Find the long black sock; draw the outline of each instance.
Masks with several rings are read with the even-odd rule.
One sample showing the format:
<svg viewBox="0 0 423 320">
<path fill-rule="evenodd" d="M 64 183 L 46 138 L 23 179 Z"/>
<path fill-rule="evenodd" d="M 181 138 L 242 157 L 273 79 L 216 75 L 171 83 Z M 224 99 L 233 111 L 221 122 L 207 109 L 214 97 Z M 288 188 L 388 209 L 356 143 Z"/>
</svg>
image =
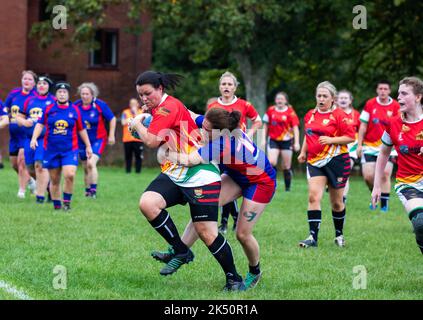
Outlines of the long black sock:
<svg viewBox="0 0 423 320">
<path fill-rule="evenodd" d="M 158 216 L 153 220 L 149 222 L 156 230 L 173 248 L 176 254 L 182 253 L 186 253 L 188 251 L 188 247 L 183 243 L 179 235 L 176 227 L 171 218 L 169 214 L 166 210 L 162 210 Z"/>
<path fill-rule="evenodd" d="M 283 170 L 285 186 L 285 190 L 288 191 L 290 190 L 292 175 L 291 176 L 291 171 L 290 169 L 287 169 Z"/>
<path fill-rule="evenodd" d="M 215 258 L 219 263 L 225 273 L 227 280 L 231 279 L 235 281 L 242 281 L 242 277 L 237 273 L 235 265 L 231 248 L 229 244 L 224 237 L 220 233 L 218 235 L 212 244 L 208 248 Z"/>
<path fill-rule="evenodd" d="M 225 205 L 222 207 L 221 225 L 227 225 L 228 223 L 228 221 L 231 210 L 232 203 L 229 203 Z"/>
<path fill-rule="evenodd" d="M 422 255 L 423 253 L 423 208 L 419 207 L 420 208 L 416 208 L 409 213 L 409 218 L 412 223 L 414 231 L 416 238 L 416 242 L 421 251 Z"/>
<path fill-rule="evenodd" d="M 337 212 L 332 210 L 332 214 L 335 230 L 336 237 L 337 237 L 343 234 L 343 228 L 345 219 L 346 211 L 346 210 L 345 207 L 343 211 Z"/>
<path fill-rule="evenodd" d="M 308 210 L 308 219 L 310 231 L 311 236 L 312 235 L 314 240 L 317 241 L 318 239 L 318 234 L 320 226 L 321 220 L 321 214 L 322 216 L 321 210 Z"/>
<path fill-rule="evenodd" d="M 249 272 L 255 275 L 260 274 L 260 263 L 259 263 L 255 266 L 249 266 Z"/>
<path fill-rule="evenodd" d="M 238 224 L 237 223 L 238 215 L 239 214 L 237 201 L 235 199 L 231 204 L 231 209 L 230 213 L 234 221 L 234 225 Z"/>
<path fill-rule="evenodd" d="M 381 193 L 381 201 L 380 199 L 381 204 L 381 208 L 383 208 L 388 207 L 390 195 L 390 193 Z"/>
</svg>

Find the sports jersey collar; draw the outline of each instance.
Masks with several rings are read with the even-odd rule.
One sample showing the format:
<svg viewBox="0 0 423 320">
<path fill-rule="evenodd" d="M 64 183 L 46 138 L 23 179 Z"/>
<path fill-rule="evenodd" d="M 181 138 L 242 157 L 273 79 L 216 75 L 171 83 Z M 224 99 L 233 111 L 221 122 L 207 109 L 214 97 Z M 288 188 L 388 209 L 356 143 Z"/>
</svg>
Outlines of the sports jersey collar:
<svg viewBox="0 0 423 320">
<path fill-rule="evenodd" d="M 161 100 L 158 106 L 159 106 L 167 99 L 168 95 L 167 93 L 163 93 L 165 94 L 163 95 Z"/>
<path fill-rule="evenodd" d="M 60 105 L 56 100 L 56 104 L 59 109 L 66 109 L 70 107 L 71 107 L 72 104 L 69 100 L 68 102 L 68 106 L 66 106 Z"/>
<path fill-rule="evenodd" d="M 93 107 L 96 100 L 95 98 L 94 98 L 89 105 L 84 105 L 83 101 L 82 100 L 81 98 L 81 108 L 86 111 L 87 110 L 88 110 Z"/>
<path fill-rule="evenodd" d="M 388 97 L 388 102 L 385 104 L 383 104 L 380 100 L 378 96 L 376 98 L 377 103 L 383 106 L 386 106 L 392 103 L 393 99 L 390 97 Z"/>
<path fill-rule="evenodd" d="M 404 123 L 413 124 L 417 123 L 423 120 L 423 114 L 421 114 L 419 120 L 413 121 L 408 121 L 405 119 L 403 119 L 403 121 Z"/>
<path fill-rule="evenodd" d="M 323 112 L 319 110 L 321 109 L 317 108 L 317 112 L 321 114 L 327 114 L 332 112 L 336 109 L 334 108 L 332 108 L 327 111 Z"/>
<path fill-rule="evenodd" d="M 283 113 L 281 112 L 284 112 L 288 110 L 288 106 L 286 106 L 281 110 L 276 107 L 278 106 L 275 106 L 275 111 Z"/>
<path fill-rule="evenodd" d="M 235 103 L 238 99 L 235 95 L 231 102 L 228 103 L 224 103 L 222 99 L 221 98 L 220 96 L 218 99 L 218 103 L 222 105 L 231 105 Z"/>
<path fill-rule="evenodd" d="M 346 111 L 340 107 L 340 109 L 344 111 L 345 113 L 349 115 L 350 114 L 353 112 L 353 108 L 349 108 L 349 109 L 350 110 Z"/>
<path fill-rule="evenodd" d="M 39 98 L 41 100 L 45 100 L 49 98 L 50 97 L 50 93 L 49 95 L 48 91 L 46 95 L 41 95 L 37 93 L 36 92 L 37 98 Z"/>
</svg>

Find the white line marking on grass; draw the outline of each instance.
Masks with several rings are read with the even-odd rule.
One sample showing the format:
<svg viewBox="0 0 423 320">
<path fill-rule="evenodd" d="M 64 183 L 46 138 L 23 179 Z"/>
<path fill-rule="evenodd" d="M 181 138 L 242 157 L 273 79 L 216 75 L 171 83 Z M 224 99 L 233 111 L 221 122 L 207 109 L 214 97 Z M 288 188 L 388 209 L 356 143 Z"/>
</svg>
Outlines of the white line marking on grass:
<svg viewBox="0 0 423 320">
<path fill-rule="evenodd" d="M 20 290 L 19 290 L 6 282 L 2 280 L 0 280 L 0 289 L 2 289 L 6 292 L 12 295 L 16 298 L 20 300 L 34 300 L 24 292 Z"/>
</svg>

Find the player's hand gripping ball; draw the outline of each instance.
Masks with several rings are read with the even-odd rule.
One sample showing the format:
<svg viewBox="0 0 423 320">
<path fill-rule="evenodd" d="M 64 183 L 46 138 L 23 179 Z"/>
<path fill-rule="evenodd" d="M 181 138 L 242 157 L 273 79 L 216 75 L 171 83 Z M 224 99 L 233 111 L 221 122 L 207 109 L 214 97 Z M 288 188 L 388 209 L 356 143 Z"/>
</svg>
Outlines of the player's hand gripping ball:
<svg viewBox="0 0 423 320">
<path fill-rule="evenodd" d="M 151 114 L 147 113 L 143 113 L 143 114 L 138 115 L 134 118 L 130 120 L 130 125 L 129 123 L 128 129 L 132 136 L 137 139 L 140 139 L 139 135 L 135 128 L 135 124 L 138 121 L 142 122 L 143 125 L 147 128 L 148 128 L 153 118 Z"/>
</svg>

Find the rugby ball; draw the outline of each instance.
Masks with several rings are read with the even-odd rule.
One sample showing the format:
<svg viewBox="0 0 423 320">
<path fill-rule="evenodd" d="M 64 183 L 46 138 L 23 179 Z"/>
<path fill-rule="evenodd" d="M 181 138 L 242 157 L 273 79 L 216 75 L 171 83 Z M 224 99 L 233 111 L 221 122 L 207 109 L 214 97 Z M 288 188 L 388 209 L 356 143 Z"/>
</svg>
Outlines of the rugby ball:
<svg viewBox="0 0 423 320">
<path fill-rule="evenodd" d="M 153 118 L 153 117 L 151 114 L 147 114 L 142 122 L 143 125 L 147 128 L 148 128 Z"/>
</svg>

